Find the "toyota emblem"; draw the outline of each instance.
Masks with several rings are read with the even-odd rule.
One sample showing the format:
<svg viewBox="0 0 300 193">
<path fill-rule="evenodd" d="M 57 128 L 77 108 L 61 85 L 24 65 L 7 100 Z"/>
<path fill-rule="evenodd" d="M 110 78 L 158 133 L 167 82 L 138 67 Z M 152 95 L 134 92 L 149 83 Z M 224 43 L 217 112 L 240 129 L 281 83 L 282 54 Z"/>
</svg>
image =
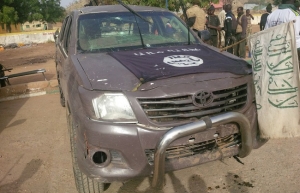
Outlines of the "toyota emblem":
<svg viewBox="0 0 300 193">
<path fill-rule="evenodd" d="M 195 106 L 202 107 L 208 106 L 209 104 L 213 102 L 213 97 L 214 99 L 212 92 L 208 91 L 200 91 L 196 93 L 193 96 L 193 103 Z"/>
</svg>

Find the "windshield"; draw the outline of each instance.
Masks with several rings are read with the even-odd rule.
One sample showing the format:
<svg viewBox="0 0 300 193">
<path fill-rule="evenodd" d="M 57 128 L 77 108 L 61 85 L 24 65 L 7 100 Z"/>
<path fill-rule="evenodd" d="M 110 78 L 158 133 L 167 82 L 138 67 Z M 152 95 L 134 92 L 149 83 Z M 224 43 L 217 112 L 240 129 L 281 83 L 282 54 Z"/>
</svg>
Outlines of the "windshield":
<svg viewBox="0 0 300 193">
<path fill-rule="evenodd" d="M 168 12 L 138 12 L 150 22 L 147 22 L 129 12 L 117 13 L 96 13 L 81 15 L 78 20 L 78 50 L 86 52 L 109 51 L 132 49 L 146 47 L 156 47 L 170 45 L 177 45 L 188 44 L 188 30 L 184 24 L 174 15 Z M 190 43 L 199 43 L 192 34 L 190 36 Z"/>
</svg>

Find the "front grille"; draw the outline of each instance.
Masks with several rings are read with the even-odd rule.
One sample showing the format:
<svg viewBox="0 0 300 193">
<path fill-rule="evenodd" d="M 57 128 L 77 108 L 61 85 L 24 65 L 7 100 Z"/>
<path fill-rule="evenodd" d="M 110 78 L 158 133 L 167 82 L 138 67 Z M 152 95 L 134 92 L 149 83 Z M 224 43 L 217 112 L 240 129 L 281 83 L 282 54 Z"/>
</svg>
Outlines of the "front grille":
<svg viewBox="0 0 300 193">
<path fill-rule="evenodd" d="M 187 95 L 175 97 L 163 98 L 139 98 L 138 100 L 142 108 L 150 120 L 156 123 L 171 123 L 190 120 L 195 119 L 200 119 L 201 117 L 219 113 L 224 112 L 236 110 L 242 108 L 246 104 L 247 100 L 247 84 L 227 89 L 215 91 L 212 92 L 213 96 L 213 102 L 206 107 L 198 107 L 194 105 L 192 99 L 192 95 Z"/>
<path fill-rule="evenodd" d="M 167 160 L 186 157 L 204 153 L 214 151 L 214 150 L 226 148 L 240 144 L 241 140 L 240 138 L 240 134 L 235 133 L 231 135 L 210 140 L 204 142 L 196 143 L 191 145 L 191 144 L 176 146 L 171 147 L 167 148 L 165 156 L 166 160 Z M 150 164 L 152 165 L 154 160 L 154 149 L 146 149 L 145 152 L 146 155 L 149 163 Z"/>
</svg>

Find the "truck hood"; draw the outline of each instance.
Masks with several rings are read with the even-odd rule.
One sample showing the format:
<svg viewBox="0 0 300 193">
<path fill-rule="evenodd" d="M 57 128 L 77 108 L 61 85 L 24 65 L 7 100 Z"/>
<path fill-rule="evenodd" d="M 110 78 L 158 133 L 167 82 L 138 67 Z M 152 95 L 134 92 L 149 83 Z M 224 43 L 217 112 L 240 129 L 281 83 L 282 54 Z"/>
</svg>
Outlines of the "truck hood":
<svg viewBox="0 0 300 193">
<path fill-rule="evenodd" d="M 128 70 L 119 62 L 106 53 L 98 53 L 96 54 L 93 53 L 89 54 L 81 54 L 76 57 L 82 67 L 91 85 L 93 90 L 130 90 L 136 86 L 141 82 Z"/>
<path fill-rule="evenodd" d="M 181 84 L 188 84 L 205 81 L 220 79 L 233 78 L 238 78 L 246 75 L 237 75 L 230 73 L 204 73 L 190 74 L 147 82 L 142 84 L 140 80 L 123 65 L 107 53 L 89 53 L 87 54 L 83 54 L 77 55 L 77 59 L 85 73 L 90 83 L 93 90 L 124 90 L 128 91 L 139 90 L 148 90 L 163 86 L 169 86 Z"/>
</svg>

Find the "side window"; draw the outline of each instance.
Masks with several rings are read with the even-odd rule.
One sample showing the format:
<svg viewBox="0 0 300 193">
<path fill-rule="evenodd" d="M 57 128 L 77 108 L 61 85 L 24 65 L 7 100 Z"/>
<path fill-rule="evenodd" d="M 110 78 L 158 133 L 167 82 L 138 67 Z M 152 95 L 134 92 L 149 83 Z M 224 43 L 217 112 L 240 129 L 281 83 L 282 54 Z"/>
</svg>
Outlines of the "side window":
<svg viewBox="0 0 300 193">
<path fill-rule="evenodd" d="M 72 24 L 71 26 L 72 22 L 72 21 L 71 17 L 68 21 L 67 25 L 66 25 L 64 37 L 63 46 L 65 50 L 66 53 L 68 53 L 69 43 L 70 45 L 70 40 L 72 32 L 71 28 Z"/>
<path fill-rule="evenodd" d="M 61 31 L 60 34 L 59 41 L 60 43 L 63 39 L 66 27 L 69 17 L 66 17 L 63 22 Z"/>
</svg>

